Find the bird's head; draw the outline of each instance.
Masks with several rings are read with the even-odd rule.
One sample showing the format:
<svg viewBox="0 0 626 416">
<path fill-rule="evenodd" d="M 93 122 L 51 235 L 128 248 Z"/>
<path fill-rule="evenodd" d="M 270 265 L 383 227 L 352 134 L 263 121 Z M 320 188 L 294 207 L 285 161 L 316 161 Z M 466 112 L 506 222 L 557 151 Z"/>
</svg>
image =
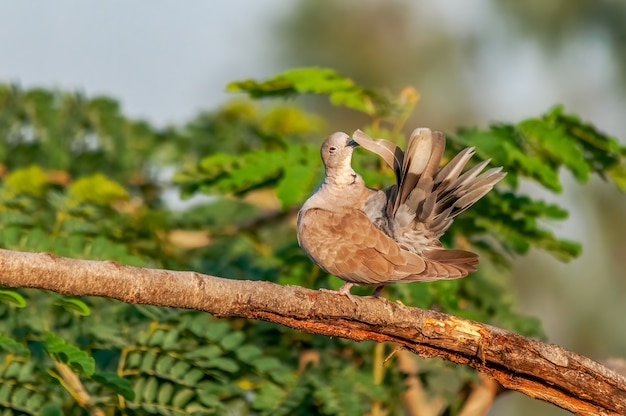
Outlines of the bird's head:
<svg viewBox="0 0 626 416">
<path fill-rule="evenodd" d="M 324 142 L 321 148 L 321 156 L 326 169 L 339 169 L 346 168 L 350 169 L 351 158 L 354 147 L 358 146 L 358 143 L 353 140 L 350 136 L 342 132 L 337 132 L 330 135 Z"/>
</svg>

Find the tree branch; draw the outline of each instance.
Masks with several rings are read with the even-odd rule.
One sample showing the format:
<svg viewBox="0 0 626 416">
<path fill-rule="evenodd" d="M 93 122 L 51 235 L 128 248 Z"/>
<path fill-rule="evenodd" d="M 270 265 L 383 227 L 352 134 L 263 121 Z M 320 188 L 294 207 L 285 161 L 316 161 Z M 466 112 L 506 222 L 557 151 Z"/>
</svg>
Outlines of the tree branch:
<svg viewBox="0 0 626 416">
<path fill-rule="evenodd" d="M 357 305 L 344 296 L 292 286 L 280 286 L 269 282 L 232 280 L 189 272 L 181 272 L 131 267 L 108 261 L 91 261 L 63 258 L 45 253 L 29 253 L 0 250 L 0 284 L 11 287 L 39 288 L 76 296 L 103 296 L 131 303 L 202 310 L 219 317 L 241 317 L 269 321 L 307 332 L 361 341 L 393 342 L 423 357 L 440 357 L 449 361 L 470 366 L 490 376 L 506 388 L 519 391 L 531 397 L 544 400 L 580 415 L 611 415 L 626 414 L 626 378 L 589 359 L 566 350 L 556 345 L 542 343 L 499 328 L 429 310 L 407 307 L 378 298 L 357 297 Z"/>
</svg>

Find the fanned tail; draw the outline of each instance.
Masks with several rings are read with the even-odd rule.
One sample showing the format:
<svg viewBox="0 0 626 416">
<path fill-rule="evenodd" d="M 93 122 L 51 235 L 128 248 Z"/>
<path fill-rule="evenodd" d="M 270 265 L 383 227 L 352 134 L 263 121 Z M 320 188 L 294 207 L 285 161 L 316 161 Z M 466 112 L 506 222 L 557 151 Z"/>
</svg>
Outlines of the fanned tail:
<svg viewBox="0 0 626 416">
<path fill-rule="evenodd" d="M 415 129 L 409 140 L 402 169 L 402 175 L 398 185 L 398 194 L 393 205 L 388 207 L 388 217 L 393 218 L 403 204 L 413 205 L 428 197 L 428 193 L 432 191 L 433 179 L 438 169 L 445 149 L 445 140 L 444 135 L 440 132 L 432 132 L 428 129 L 424 128 Z"/>
<path fill-rule="evenodd" d="M 476 151 L 473 147 L 463 149 L 443 167 L 439 168 L 445 148 L 445 137 L 443 133 L 425 128 L 420 128 L 412 131 L 405 154 L 394 144 L 382 139 L 374 140 L 360 130 L 355 132 L 354 140 L 365 148 L 381 156 L 394 171 L 398 183 L 386 189 L 387 203 L 385 211 L 394 239 L 408 249 L 423 257 L 426 261 L 426 270 L 418 276 L 408 277 L 405 281 L 420 280 L 453 279 L 463 277 L 476 270 L 479 255 L 463 250 L 450 250 L 442 248 L 439 239 L 452 224 L 454 217 L 466 210 L 493 188 L 505 175 L 501 167 L 493 168 L 481 173 L 491 160 L 484 160 L 463 173 L 465 167 Z"/>
<path fill-rule="evenodd" d="M 447 230 L 455 217 L 467 209 L 492 189 L 494 185 L 506 175 L 501 167 L 493 168 L 481 173 L 491 160 L 484 160 L 462 174 L 464 168 L 475 152 L 475 148 L 466 148 L 454 157 L 445 167 L 439 168 L 445 145 L 445 138 L 441 132 L 432 132 L 428 129 L 417 129 L 411 136 L 404 160 L 407 169 L 403 171 L 403 178 L 410 178 L 400 183 L 398 194 L 394 206 L 399 205 L 394 213 L 413 216 L 412 222 L 422 224 L 421 228 L 430 231 L 432 238 L 437 239 Z M 399 224 L 408 225 L 407 219 L 399 217 Z"/>
</svg>

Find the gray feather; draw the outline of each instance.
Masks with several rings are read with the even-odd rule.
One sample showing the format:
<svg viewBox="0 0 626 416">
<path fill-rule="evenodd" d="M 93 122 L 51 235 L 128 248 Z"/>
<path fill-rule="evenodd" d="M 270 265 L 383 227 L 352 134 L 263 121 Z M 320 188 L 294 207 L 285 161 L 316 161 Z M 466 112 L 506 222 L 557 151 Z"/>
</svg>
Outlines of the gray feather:
<svg viewBox="0 0 626 416">
<path fill-rule="evenodd" d="M 401 177 L 401 172 L 404 161 L 404 152 L 395 144 L 389 141 L 382 139 L 377 139 L 375 140 L 361 130 L 356 130 L 352 137 L 360 146 L 380 156 L 392 168 L 397 179 L 399 181 Z"/>
</svg>

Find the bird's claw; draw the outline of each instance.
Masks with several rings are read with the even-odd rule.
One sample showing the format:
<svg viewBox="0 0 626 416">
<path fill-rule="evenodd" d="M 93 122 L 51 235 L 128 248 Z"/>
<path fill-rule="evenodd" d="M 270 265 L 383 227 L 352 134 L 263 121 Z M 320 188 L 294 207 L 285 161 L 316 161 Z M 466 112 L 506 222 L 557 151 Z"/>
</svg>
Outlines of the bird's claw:
<svg viewBox="0 0 626 416">
<path fill-rule="evenodd" d="M 346 282 L 342 287 L 337 290 L 322 288 L 318 289 L 323 292 L 343 295 L 347 297 L 350 301 L 357 305 L 358 303 L 355 297 L 350 293 L 350 289 L 353 285 L 352 283 Z"/>
</svg>

